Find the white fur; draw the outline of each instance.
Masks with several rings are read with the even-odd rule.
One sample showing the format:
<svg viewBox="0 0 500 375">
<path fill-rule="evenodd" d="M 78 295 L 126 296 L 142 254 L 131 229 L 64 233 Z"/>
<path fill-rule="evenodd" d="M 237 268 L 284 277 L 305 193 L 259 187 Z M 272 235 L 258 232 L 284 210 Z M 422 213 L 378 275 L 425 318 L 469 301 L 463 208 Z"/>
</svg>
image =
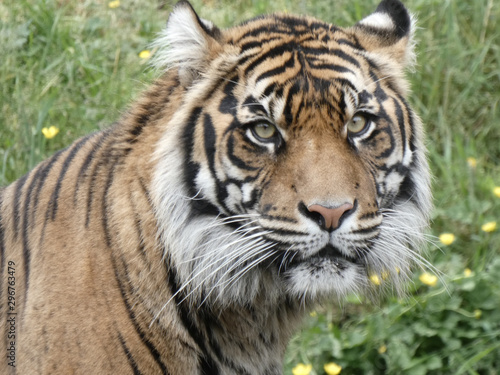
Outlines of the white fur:
<svg viewBox="0 0 500 375">
<path fill-rule="evenodd" d="M 206 33 L 200 26 L 196 16 L 188 6 L 176 6 L 170 15 L 166 27 L 159 34 L 155 41 L 153 42 L 152 47 L 156 51 L 152 60 L 152 65 L 161 70 L 167 70 L 173 67 L 188 69 L 194 69 L 200 66 L 205 59 L 208 50 L 207 37 Z M 214 24 L 205 20 L 201 20 L 207 28 L 212 28 Z"/>
<path fill-rule="evenodd" d="M 375 28 L 382 29 L 393 30 L 395 27 L 394 23 L 391 17 L 386 13 L 377 12 L 368 16 L 359 22 L 359 24 L 369 27 L 373 27 Z"/>
</svg>

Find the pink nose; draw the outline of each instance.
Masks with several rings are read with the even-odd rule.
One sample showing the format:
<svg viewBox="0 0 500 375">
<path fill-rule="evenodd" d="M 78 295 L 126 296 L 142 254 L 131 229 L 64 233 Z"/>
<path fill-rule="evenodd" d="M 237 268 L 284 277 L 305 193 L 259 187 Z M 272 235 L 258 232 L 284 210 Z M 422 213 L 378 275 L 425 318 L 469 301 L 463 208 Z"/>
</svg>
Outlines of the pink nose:
<svg viewBox="0 0 500 375">
<path fill-rule="evenodd" d="M 341 217 L 347 212 L 353 208 L 353 205 L 349 203 L 346 203 L 338 207 L 333 208 L 329 208 L 316 204 L 309 206 L 308 209 L 311 212 L 315 212 L 321 215 L 323 219 L 323 227 L 327 230 L 333 230 L 338 228 Z"/>
</svg>

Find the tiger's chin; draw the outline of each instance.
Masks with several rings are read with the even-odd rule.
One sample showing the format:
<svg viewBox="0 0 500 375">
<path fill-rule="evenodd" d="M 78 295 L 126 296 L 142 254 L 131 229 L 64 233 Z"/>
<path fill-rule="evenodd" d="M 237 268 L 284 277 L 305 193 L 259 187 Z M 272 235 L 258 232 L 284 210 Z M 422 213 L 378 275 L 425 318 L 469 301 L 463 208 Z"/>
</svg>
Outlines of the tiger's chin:
<svg viewBox="0 0 500 375">
<path fill-rule="evenodd" d="M 327 245 L 318 252 L 313 255 L 306 257 L 295 256 L 286 266 L 282 274 L 290 294 L 297 297 L 304 297 L 312 299 L 321 299 L 336 296 L 340 298 L 352 293 L 362 293 L 368 284 L 367 270 L 362 258 L 346 256 L 339 250 L 331 245 Z"/>
</svg>

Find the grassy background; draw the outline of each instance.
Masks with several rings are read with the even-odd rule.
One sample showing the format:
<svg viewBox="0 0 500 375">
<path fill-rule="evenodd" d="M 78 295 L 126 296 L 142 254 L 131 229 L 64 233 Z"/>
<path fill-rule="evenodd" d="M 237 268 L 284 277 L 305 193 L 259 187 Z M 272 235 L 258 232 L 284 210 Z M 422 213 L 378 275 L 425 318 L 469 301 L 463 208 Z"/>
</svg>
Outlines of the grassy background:
<svg viewBox="0 0 500 375">
<path fill-rule="evenodd" d="M 457 239 L 448 247 L 431 238 L 428 256 L 444 275 L 435 286 L 424 285 L 416 276 L 410 287 L 410 297 L 403 300 L 391 298 L 377 306 L 365 305 L 354 299 L 340 308 L 326 305 L 308 319 L 304 328 L 291 343 L 285 366 L 288 375 L 299 362 L 312 365 L 311 374 L 324 374 L 323 365 L 332 361 L 342 366 L 342 374 L 496 374 L 500 365 L 500 230 L 485 233 L 481 228 L 485 222 L 500 221 L 500 198 L 493 195 L 493 188 L 500 185 L 500 7 L 491 0 L 407 0 L 406 5 L 419 17 L 417 71 L 408 75 L 414 87 L 411 102 L 424 121 L 428 134 L 429 159 L 434 175 L 435 206 L 431 234 L 453 233 Z M 13 181 L 56 150 L 64 147 L 83 134 L 108 126 L 153 78 L 154 74 L 137 55 L 148 46 L 165 22 L 174 2 L 155 0 L 122 0 L 119 7 L 110 9 L 107 1 L 85 0 L 19 0 L 0 3 L 0 186 Z M 277 10 L 310 14 L 342 26 L 351 25 L 376 7 L 377 1 L 327 0 L 294 1 L 286 0 L 193 0 L 193 4 L 202 16 L 221 26 L 227 26 L 260 13 Z M 47 141 L 40 129 L 54 125 L 61 130 L 56 137 Z"/>
</svg>

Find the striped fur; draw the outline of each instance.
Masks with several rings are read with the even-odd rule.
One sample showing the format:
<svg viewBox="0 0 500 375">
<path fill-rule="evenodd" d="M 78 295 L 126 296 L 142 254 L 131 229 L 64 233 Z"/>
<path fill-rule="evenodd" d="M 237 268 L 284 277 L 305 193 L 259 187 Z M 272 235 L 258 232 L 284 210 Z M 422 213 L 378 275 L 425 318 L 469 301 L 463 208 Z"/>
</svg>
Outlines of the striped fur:
<svg viewBox="0 0 500 375">
<path fill-rule="evenodd" d="M 1 320 L 8 321 L 7 288 L 8 262 L 15 263 L 16 367 L 0 367 L 1 373 L 20 374 L 281 374 L 285 347 L 305 311 L 326 298 L 340 298 L 352 292 L 372 294 L 368 276 L 375 272 L 399 290 L 415 265 L 426 263 L 419 254 L 430 208 L 429 173 L 425 155 L 422 125 L 408 104 L 404 70 L 413 63 L 412 19 L 398 0 L 384 0 L 374 13 L 347 30 L 310 18 L 279 14 L 259 17 L 224 31 L 199 18 L 185 0 L 174 8 L 164 33 L 158 37 L 155 64 L 163 74 L 121 120 L 108 129 L 76 141 L 0 192 Z M 331 212 L 346 207 L 331 224 L 314 206 Z M 8 352 L 8 327 L 2 324 L 0 352 Z M 357 130 L 355 120 L 365 125 Z"/>
</svg>

